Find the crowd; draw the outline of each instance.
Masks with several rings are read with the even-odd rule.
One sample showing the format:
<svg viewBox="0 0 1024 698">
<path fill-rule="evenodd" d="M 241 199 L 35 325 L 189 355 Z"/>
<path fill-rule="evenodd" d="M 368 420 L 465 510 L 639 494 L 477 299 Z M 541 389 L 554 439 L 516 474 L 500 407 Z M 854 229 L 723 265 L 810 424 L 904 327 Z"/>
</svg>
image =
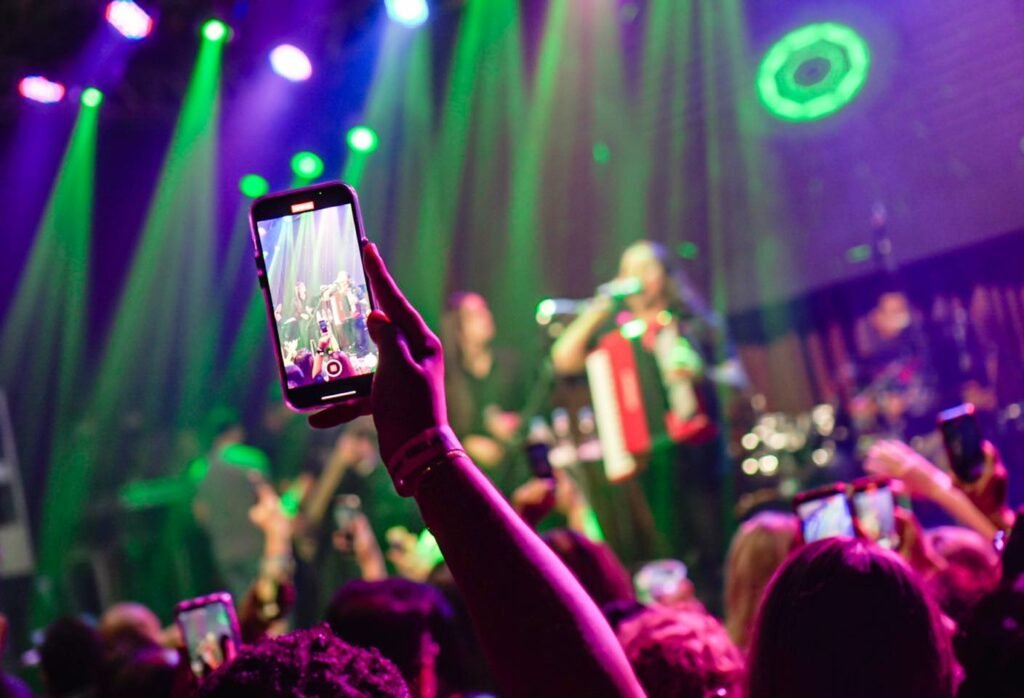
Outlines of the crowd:
<svg viewBox="0 0 1024 698">
<path fill-rule="evenodd" d="M 585 506 L 567 478 L 528 482 L 507 501 L 467 454 L 448 426 L 442 346 L 392 280 L 373 245 L 365 253 L 366 270 L 379 307 L 367 324 L 381 356 L 371 395 L 363 401 L 329 408 L 309 418 L 314 427 L 336 426 L 372 414 L 383 460 L 397 492 L 415 501 L 438 554 L 390 559 L 401 575 L 388 578 L 386 560 L 365 516 L 354 514 L 349 532 L 334 542 L 356 559 L 362 579 L 340 585 L 307 628 L 287 631 L 295 607 L 294 520 L 274 488 L 258 482 L 258 501 L 246 514 L 262 535 L 262 559 L 238 601 L 240 644 L 197 675 L 177 628 L 163 629 L 151 610 L 135 604 L 114 605 L 95 625 L 73 617 L 50 624 L 36 654 L 46 696 L 185 696 L 603 696 L 795 698 L 843 697 L 1006 698 L 1024 695 L 1024 533 L 1012 534 L 1017 516 L 1006 506 L 1006 472 L 994 448 L 988 447 L 985 474 L 975 483 L 963 484 L 899 442 L 881 442 L 869 453 L 866 468 L 910 495 L 936 503 L 961 524 L 925 531 L 908 511 L 899 510 L 900 547 L 890 551 L 861 538 L 833 538 L 804 544 L 798 519 L 788 513 L 760 512 L 741 525 L 729 546 L 724 572 L 724 619 L 715 618 L 699 601 L 692 584 L 659 568 L 661 583 L 636 584 L 610 548 L 593 537 Z M 557 509 L 569 524 L 537 535 L 537 524 Z M 18 680 L 5 676 L 0 696 L 32 695 Z M 412 539 L 404 548 L 426 547 Z"/>
</svg>

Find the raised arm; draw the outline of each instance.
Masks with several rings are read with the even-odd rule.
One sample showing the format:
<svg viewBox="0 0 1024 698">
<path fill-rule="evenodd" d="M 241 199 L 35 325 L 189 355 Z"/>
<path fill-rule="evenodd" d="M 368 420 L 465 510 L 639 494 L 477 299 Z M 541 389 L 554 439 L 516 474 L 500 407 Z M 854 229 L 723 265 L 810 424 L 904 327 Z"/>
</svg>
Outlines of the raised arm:
<svg viewBox="0 0 1024 698">
<path fill-rule="evenodd" d="M 614 635 L 593 602 L 564 565 L 522 521 L 467 456 L 447 426 L 441 344 L 397 288 L 374 247 L 368 246 L 363 257 L 375 298 L 383 312 L 374 311 L 369 318 L 369 330 L 380 351 L 380 362 L 369 400 L 328 409 L 309 419 L 314 426 L 331 426 L 372 410 L 379 434 L 382 455 L 400 493 L 414 496 L 450 567 L 503 693 L 512 696 L 643 696 L 641 690 Z"/>
<path fill-rule="evenodd" d="M 568 325 L 555 342 L 551 350 L 552 364 L 556 373 L 562 375 L 573 375 L 583 373 L 585 366 L 589 342 L 611 315 L 612 305 L 610 299 L 601 296 L 594 299 L 593 303 Z"/>
</svg>

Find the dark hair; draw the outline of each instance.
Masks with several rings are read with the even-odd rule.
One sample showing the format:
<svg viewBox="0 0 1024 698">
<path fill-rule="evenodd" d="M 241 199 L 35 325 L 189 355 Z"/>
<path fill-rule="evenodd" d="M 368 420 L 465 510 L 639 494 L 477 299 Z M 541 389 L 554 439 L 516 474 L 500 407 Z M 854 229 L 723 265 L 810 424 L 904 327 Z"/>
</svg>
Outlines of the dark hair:
<svg viewBox="0 0 1024 698">
<path fill-rule="evenodd" d="M 313 355 L 308 349 L 299 349 L 293 357 L 293 364 L 302 371 L 303 376 L 303 380 L 310 380 L 315 377 L 312 374 L 314 359 Z"/>
<path fill-rule="evenodd" d="M 101 693 L 105 698 L 133 698 L 144 695 L 148 698 L 172 698 L 175 687 L 176 674 L 178 670 L 173 652 L 157 646 L 150 646 L 125 655 L 108 663 L 107 668 L 110 677 Z"/>
<path fill-rule="evenodd" d="M 960 627 L 954 642 L 956 654 L 967 676 L 959 691 L 960 698 L 1020 698 L 1024 693 L 1024 577 L 1019 577 L 1014 585 L 1007 584 L 982 598 Z"/>
<path fill-rule="evenodd" d="M 327 609 L 325 620 L 333 631 L 344 641 L 360 647 L 373 647 L 397 666 L 403 677 L 412 685 L 419 677 L 423 666 L 424 639 L 429 636 L 438 646 L 437 675 L 445 683 L 457 678 L 450 676 L 457 650 L 454 640 L 454 619 L 452 609 L 442 594 L 433 587 L 401 578 L 391 578 L 380 581 L 354 580 L 342 586 L 334 595 Z"/>
<path fill-rule="evenodd" d="M 986 594 L 994 590 L 999 584 L 1001 568 L 1000 561 L 991 544 L 975 531 L 955 526 L 943 526 L 928 531 L 925 535 L 932 548 L 946 563 L 926 580 L 926 587 L 943 611 L 958 625 L 964 621 L 978 601 Z"/>
<path fill-rule="evenodd" d="M 948 635 L 943 627 L 940 614 L 913 571 L 896 555 L 864 541 L 833 537 L 798 548 L 781 567 L 767 589 L 755 626 L 750 646 L 747 698 L 816 698 L 827 695 L 836 698 L 870 697 L 875 698 L 947 698 L 953 695 L 953 664 Z"/>
<path fill-rule="evenodd" d="M 300 630 L 244 648 L 234 660 L 210 676 L 200 689 L 199 695 L 209 698 L 286 698 L 332 698 L 339 696 L 362 698 L 404 697 L 409 695 L 408 689 L 395 667 L 375 650 L 350 646 L 337 637 L 325 625 L 314 629 Z"/>
<path fill-rule="evenodd" d="M 633 600 L 635 596 L 630 576 L 612 549 L 605 544 L 592 541 L 577 532 L 566 529 L 554 529 L 544 533 L 541 537 L 569 569 L 599 607 L 615 601 L 626 600 Z"/>
<path fill-rule="evenodd" d="M 98 631 L 83 620 L 73 617 L 63 617 L 51 624 L 39 649 L 41 671 L 45 679 L 49 694 L 53 696 L 82 692 L 96 685 L 103 656 L 103 645 Z"/>
<path fill-rule="evenodd" d="M 740 687 L 743 676 L 743 658 L 723 627 L 717 620 L 702 610 L 655 606 L 623 622 L 616 633 L 639 681 L 650 698 L 703 698 L 716 695 L 731 696 Z"/>
</svg>

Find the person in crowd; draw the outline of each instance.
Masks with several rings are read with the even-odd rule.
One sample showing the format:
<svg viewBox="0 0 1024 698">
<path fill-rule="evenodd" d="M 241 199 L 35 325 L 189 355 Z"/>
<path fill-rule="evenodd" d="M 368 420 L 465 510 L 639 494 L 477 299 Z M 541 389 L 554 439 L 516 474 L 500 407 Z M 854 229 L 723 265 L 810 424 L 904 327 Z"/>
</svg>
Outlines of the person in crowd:
<svg viewBox="0 0 1024 698">
<path fill-rule="evenodd" d="M 613 602 L 635 599 L 632 581 L 627 571 L 610 547 L 602 543 L 592 541 L 580 533 L 567 529 L 553 529 L 542 534 L 542 538 L 574 575 L 598 606 L 603 606 Z"/>
<path fill-rule="evenodd" d="M 383 458 L 400 494 L 414 497 L 460 590 L 502 694 L 540 697 L 573 695 L 602 696 L 639 696 L 643 695 L 618 642 L 597 607 L 557 557 L 516 514 L 464 450 L 449 426 L 444 387 L 444 355 L 440 342 L 394 283 L 373 243 L 364 247 L 364 266 L 380 310 L 370 314 L 368 328 L 381 356 L 369 397 L 331 407 L 310 417 L 312 426 L 331 427 L 367 413 L 373 413 Z"/>
<path fill-rule="evenodd" d="M 749 645 L 751 631 L 767 585 L 776 571 L 800 542 L 800 522 L 794 515 L 774 512 L 761 512 L 742 524 L 734 535 L 728 551 L 725 572 L 724 606 L 725 610 L 725 626 L 735 645 L 744 651 Z"/>
<path fill-rule="evenodd" d="M 269 461 L 263 452 L 244 444 L 245 432 L 236 414 L 227 409 L 214 408 L 211 418 L 211 444 L 207 455 L 190 466 L 189 475 L 196 484 L 196 496 L 193 507 L 196 519 L 208 532 L 218 574 L 223 583 L 236 599 L 241 599 L 258 573 L 264 541 L 262 533 L 249 518 L 249 510 L 257 501 L 257 489 L 269 474 Z"/>
<path fill-rule="evenodd" d="M 941 562 L 933 574 L 925 579 L 926 587 L 945 614 L 959 626 L 982 597 L 995 590 L 999 583 L 1002 569 L 1000 560 L 991 543 L 975 531 L 957 526 L 941 526 L 925 532 L 928 547 Z"/>
<path fill-rule="evenodd" d="M 597 542 L 602 542 L 604 538 L 603 532 L 593 509 L 574 476 L 560 468 L 553 471 L 553 478 L 532 478 L 515 489 L 511 494 L 510 501 L 517 512 L 532 528 L 538 528 L 549 514 L 556 513 L 567 528 Z"/>
<path fill-rule="evenodd" d="M 507 451 L 519 425 L 518 411 L 525 400 L 517 356 L 509 350 L 495 347 L 496 327 L 489 305 L 481 295 L 473 292 L 456 292 L 449 297 L 442 322 L 442 341 L 446 348 L 445 383 L 450 424 L 474 462 L 488 470 L 511 468 L 515 458 Z M 493 477 L 504 487 L 513 475 L 506 472 L 495 472 Z"/>
<path fill-rule="evenodd" d="M 175 651 L 155 646 L 140 647 L 107 665 L 108 676 L 98 698 L 175 698 L 181 694 L 181 681 L 179 677 L 179 662 L 182 661 Z M 188 696 L 193 693 L 187 690 Z"/>
<path fill-rule="evenodd" d="M 53 622 L 47 629 L 39 651 L 39 665 L 46 693 L 49 698 L 88 698 L 95 695 L 104 656 L 104 648 L 100 635 L 95 628 L 83 620 L 75 617 L 63 617 Z"/>
<path fill-rule="evenodd" d="M 164 632 L 155 613 L 143 604 L 129 602 L 115 603 L 103 613 L 99 625 L 100 636 L 108 655 L 118 655 L 131 653 L 140 649 L 150 647 L 159 647 L 164 641 Z"/>
<path fill-rule="evenodd" d="M 619 623 L 617 635 L 638 678 L 649 698 L 701 698 L 738 696 L 744 673 L 743 657 L 719 622 L 707 613 L 693 608 L 673 608 L 658 605 L 648 608 Z"/>
<path fill-rule="evenodd" d="M 414 698 L 432 698 L 450 695 L 461 687 L 453 611 L 442 594 L 432 586 L 398 578 L 393 578 L 374 582 L 352 581 L 338 589 L 327 610 L 325 620 L 334 632 L 345 642 L 360 647 L 376 649 L 399 669 Z"/>
<path fill-rule="evenodd" d="M 320 698 L 347 696 L 363 698 L 405 698 L 411 694 L 397 669 L 376 650 L 353 647 L 340 639 L 325 625 L 312 629 L 296 631 L 243 648 L 235 659 L 210 676 L 200 688 L 198 695 L 203 698 Z"/>
<path fill-rule="evenodd" d="M 628 335 L 642 397 L 654 447 L 649 454 L 641 454 L 647 462 L 639 476 L 644 493 L 632 506 L 650 509 L 630 512 L 638 530 L 635 545 L 644 557 L 680 558 L 688 567 L 700 594 L 712 603 L 719 587 L 723 547 L 720 496 L 722 452 L 716 392 L 713 377 L 726 375 L 725 344 L 718 338 L 720 322 L 709 312 L 665 247 L 653 241 L 638 241 L 622 253 L 617 282 L 634 288 L 620 302 L 611 294 L 599 293 L 589 307 L 567 326 L 551 349 L 551 358 L 556 373 L 566 376 L 583 373 L 589 353 L 601 344 Z M 653 514 L 653 532 L 648 521 Z"/>
<path fill-rule="evenodd" d="M 979 600 L 961 625 L 954 641 L 956 655 L 966 674 L 958 694 L 959 698 L 1021 698 L 1024 694 L 1024 576 L 1013 581 L 1009 581 Z"/>
<path fill-rule="evenodd" d="M 948 636 L 939 611 L 916 575 L 898 555 L 867 542 L 845 538 L 830 538 L 802 546 L 784 563 L 768 586 L 755 624 L 748 656 L 746 698 L 863 698 L 868 695 L 874 698 L 953 698 L 955 666 Z"/>
</svg>

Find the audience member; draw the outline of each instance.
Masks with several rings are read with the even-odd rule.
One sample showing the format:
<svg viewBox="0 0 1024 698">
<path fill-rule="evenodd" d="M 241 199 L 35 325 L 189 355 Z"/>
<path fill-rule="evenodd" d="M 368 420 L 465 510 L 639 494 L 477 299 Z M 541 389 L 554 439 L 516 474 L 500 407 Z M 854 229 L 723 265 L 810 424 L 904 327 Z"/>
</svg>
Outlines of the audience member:
<svg viewBox="0 0 1024 698">
<path fill-rule="evenodd" d="M 762 512 L 743 523 L 734 535 L 730 545 L 726 561 L 724 598 L 725 610 L 725 625 L 735 645 L 743 650 L 747 648 L 757 612 L 768 583 L 779 567 L 800 542 L 800 521 L 793 515 L 774 512 Z"/>
<path fill-rule="evenodd" d="M 958 698 L 1021 698 L 1024 694 L 1024 576 L 1012 584 L 1007 584 L 983 597 L 975 606 L 961 625 L 955 639 L 956 654 L 965 672 L 965 679 L 958 694 Z"/>
<path fill-rule="evenodd" d="M 313 629 L 297 631 L 244 648 L 234 660 L 212 675 L 201 687 L 199 695 L 205 698 L 385 698 L 400 698 L 409 696 L 409 691 L 397 669 L 376 650 L 359 648 L 346 644 L 325 625 Z"/>
<path fill-rule="evenodd" d="M 952 698 L 955 668 L 948 635 L 943 626 L 940 614 L 913 571 L 895 554 L 861 540 L 831 538 L 806 545 L 795 552 L 782 566 L 767 588 L 752 636 L 748 661 L 747 698 L 908 698 Z"/>
<path fill-rule="evenodd" d="M 461 682 L 454 632 L 454 618 L 452 610 L 442 594 L 434 587 L 400 578 L 393 578 L 374 582 L 358 580 L 350 582 L 339 589 L 328 607 L 325 620 L 333 631 L 346 642 L 359 647 L 376 649 L 397 666 L 415 698 L 433 698 L 440 695 L 449 695 Z"/>
<path fill-rule="evenodd" d="M 103 643 L 108 655 L 134 652 L 140 649 L 162 645 L 163 633 L 158 617 L 149 608 L 139 603 L 124 602 L 115 604 L 106 610 L 100 620 L 99 631 Z"/>
<path fill-rule="evenodd" d="M 180 657 L 174 651 L 154 646 L 140 648 L 113 661 L 108 667 L 109 675 L 104 682 L 105 686 L 99 698 L 172 698 L 179 685 L 178 677 Z"/>
<path fill-rule="evenodd" d="M 617 634 L 638 679 L 650 698 L 705 698 L 737 695 L 743 679 L 743 658 L 723 627 L 715 618 L 700 610 L 655 606 L 621 622 Z"/>
<path fill-rule="evenodd" d="M 51 698 L 84 698 L 95 694 L 104 653 L 102 641 L 97 630 L 80 618 L 64 617 L 54 622 L 47 628 L 44 639 L 39 649 L 40 669 L 47 696 Z"/>
<path fill-rule="evenodd" d="M 1000 559 L 989 542 L 972 530 L 956 526 L 943 526 L 925 532 L 928 546 L 942 563 L 936 571 L 925 579 L 926 587 L 946 615 L 959 625 L 983 596 L 996 588 L 1000 582 L 1001 568 Z"/>
<path fill-rule="evenodd" d="M 593 600 L 600 606 L 617 601 L 635 599 L 632 582 L 628 573 L 612 549 L 605 544 L 592 541 L 580 533 L 567 529 L 555 529 L 544 533 L 541 537 L 575 576 Z"/>
</svg>

